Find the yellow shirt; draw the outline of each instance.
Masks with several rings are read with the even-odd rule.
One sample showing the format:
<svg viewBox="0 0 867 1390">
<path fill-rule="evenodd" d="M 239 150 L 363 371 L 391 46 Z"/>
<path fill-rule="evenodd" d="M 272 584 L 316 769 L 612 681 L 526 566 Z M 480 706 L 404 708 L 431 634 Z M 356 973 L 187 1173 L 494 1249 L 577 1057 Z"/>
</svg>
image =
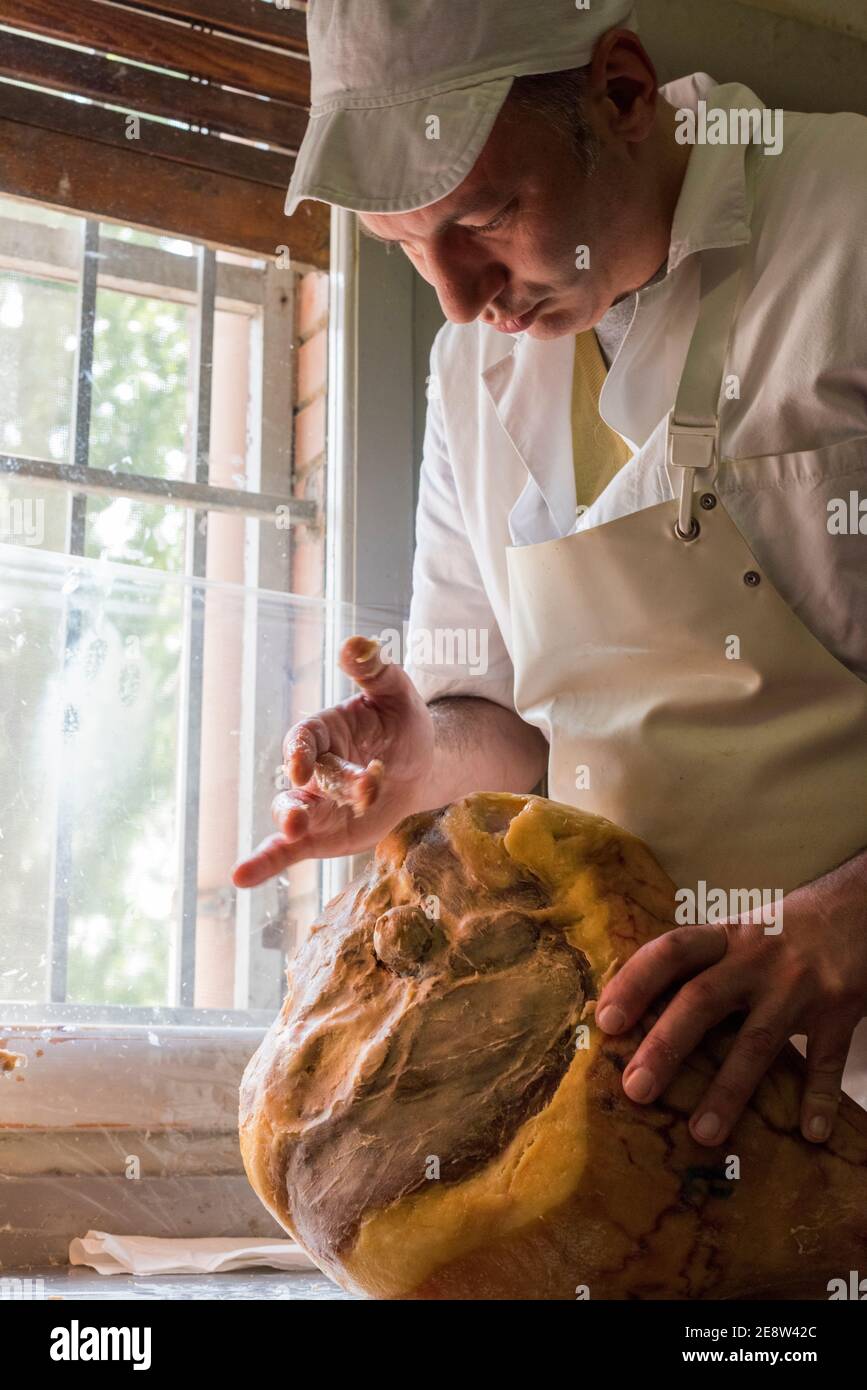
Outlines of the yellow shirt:
<svg viewBox="0 0 867 1390">
<path fill-rule="evenodd" d="M 576 485 L 576 502 L 579 507 L 587 507 L 595 501 L 615 475 L 631 456 L 631 449 L 606 423 L 599 414 L 599 397 L 608 371 L 595 333 L 592 329 L 576 336 L 571 408 L 573 445 L 573 457 Z"/>
</svg>

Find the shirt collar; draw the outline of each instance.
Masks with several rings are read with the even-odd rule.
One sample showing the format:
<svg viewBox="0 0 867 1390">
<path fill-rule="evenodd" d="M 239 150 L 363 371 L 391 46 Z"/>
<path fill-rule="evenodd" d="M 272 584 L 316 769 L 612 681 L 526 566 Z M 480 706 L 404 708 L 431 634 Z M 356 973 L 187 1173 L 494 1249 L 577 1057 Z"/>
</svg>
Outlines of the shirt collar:
<svg viewBox="0 0 867 1390">
<path fill-rule="evenodd" d="M 672 225 L 668 267 L 671 272 L 688 256 L 707 249 L 742 244 L 750 240 L 749 199 L 746 176 L 746 146 L 742 144 L 713 145 L 696 143 L 692 148 Z M 764 104 L 749 88 L 739 83 L 717 85 L 705 74 L 701 73 L 672 83 L 661 89 L 661 94 L 673 107 L 697 110 L 699 100 L 705 100 L 708 110 L 742 108 L 764 110 Z"/>
</svg>

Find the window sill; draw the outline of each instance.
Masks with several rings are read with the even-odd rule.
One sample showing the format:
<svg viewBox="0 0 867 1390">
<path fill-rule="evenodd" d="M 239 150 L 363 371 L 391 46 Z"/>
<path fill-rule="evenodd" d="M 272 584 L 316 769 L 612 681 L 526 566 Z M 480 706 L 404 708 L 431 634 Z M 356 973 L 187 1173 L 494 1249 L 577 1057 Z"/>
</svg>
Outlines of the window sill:
<svg viewBox="0 0 867 1390">
<path fill-rule="evenodd" d="M 119 1024 L 83 1025 L 5 1026 L 0 1045 L 23 1056 L 19 1067 L 0 1076 L 3 1100 L 1 1130 L 40 1132 L 90 1129 L 216 1133 L 234 1132 L 237 1127 L 238 1089 L 244 1068 L 264 1035 L 264 1027 L 205 1027 Z"/>
<path fill-rule="evenodd" d="M 243 1070 L 264 1035 L 261 1028 L 21 1025 L 1 1030 L 1 1045 L 25 1058 L 23 1064 L 0 1076 L 0 1270 L 66 1261 L 70 1239 L 94 1228 L 125 1234 L 188 1236 L 271 1236 L 283 1234 L 250 1187 L 244 1173 L 237 1136 L 238 1090 Z"/>
</svg>

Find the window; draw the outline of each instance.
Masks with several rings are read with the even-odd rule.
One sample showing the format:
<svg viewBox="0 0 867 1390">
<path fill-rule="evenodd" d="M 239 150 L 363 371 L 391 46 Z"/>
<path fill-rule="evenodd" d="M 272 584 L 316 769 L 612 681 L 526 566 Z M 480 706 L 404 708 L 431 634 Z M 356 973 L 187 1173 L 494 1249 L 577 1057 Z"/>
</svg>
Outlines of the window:
<svg viewBox="0 0 867 1390">
<path fill-rule="evenodd" d="M 274 1224 L 245 1182 L 236 1140 L 237 1088 L 243 1068 L 281 1003 L 286 959 L 325 901 L 361 866 L 357 859 L 307 863 L 253 892 L 233 893 L 229 865 L 268 832 L 283 733 L 294 720 L 347 694 L 335 657 L 346 634 L 399 628 L 409 601 L 414 481 L 433 319 L 418 314 L 410 266 L 358 240 L 352 216 L 308 202 L 287 220 L 282 207 L 310 96 L 301 0 L 74 0 L 6 0 L 0 32 L 0 745 L 0 1039 L 24 1061 L 3 1079 L 0 1166 L 17 1221 L 0 1226 L 0 1264 L 63 1262 L 71 1238 L 96 1223 L 116 1232 L 274 1235 Z M 127 1157 L 141 1159 L 140 1182 L 128 1182 Z"/>
<path fill-rule="evenodd" d="M 237 897 L 228 886 L 228 870 L 241 847 L 260 835 L 280 763 L 280 733 L 300 714 L 299 698 L 318 706 L 323 669 L 324 613 L 316 597 L 277 598 L 292 588 L 293 528 L 317 521 L 317 502 L 290 496 L 294 354 L 306 351 L 293 325 L 300 277 L 289 267 L 7 200 L 0 200 L 0 518 L 4 523 L 0 609 L 4 778 L 0 793 L 2 998 L 41 1009 L 41 1016 L 107 1019 L 131 1009 L 169 1020 L 203 1009 L 246 1021 L 274 1015 L 295 924 L 314 917 L 321 887 L 314 867 Z M 308 556 L 303 577 L 308 595 L 323 592 Z"/>
<path fill-rule="evenodd" d="M 338 693 L 331 673 L 337 641 L 364 621 L 341 603 L 344 545 L 331 531 L 351 532 L 355 519 L 338 477 L 326 497 L 325 472 L 329 217 L 326 207 L 311 204 L 287 221 L 282 206 L 310 95 L 302 5 L 191 0 L 57 7 L 51 0 L 9 0 L 0 29 L 0 133 L 6 153 L 0 183 L 0 668 L 0 994 L 4 1020 L 264 1024 L 280 1004 L 286 955 L 344 871 L 311 864 L 252 893 L 235 895 L 227 878 L 233 859 L 271 829 L 269 811 L 285 727 Z"/>
</svg>

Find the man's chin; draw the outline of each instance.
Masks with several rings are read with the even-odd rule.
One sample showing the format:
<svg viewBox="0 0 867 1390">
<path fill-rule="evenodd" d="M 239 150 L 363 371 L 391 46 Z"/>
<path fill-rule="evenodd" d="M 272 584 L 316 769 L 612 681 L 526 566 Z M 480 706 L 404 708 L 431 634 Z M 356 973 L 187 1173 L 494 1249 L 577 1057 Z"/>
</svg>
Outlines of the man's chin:
<svg viewBox="0 0 867 1390">
<path fill-rule="evenodd" d="M 597 320 L 585 311 L 575 309 L 545 310 L 526 331 L 527 336 L 539 341 L 551 340 L 584 332 L 592 328 Z"/>
</svg>

